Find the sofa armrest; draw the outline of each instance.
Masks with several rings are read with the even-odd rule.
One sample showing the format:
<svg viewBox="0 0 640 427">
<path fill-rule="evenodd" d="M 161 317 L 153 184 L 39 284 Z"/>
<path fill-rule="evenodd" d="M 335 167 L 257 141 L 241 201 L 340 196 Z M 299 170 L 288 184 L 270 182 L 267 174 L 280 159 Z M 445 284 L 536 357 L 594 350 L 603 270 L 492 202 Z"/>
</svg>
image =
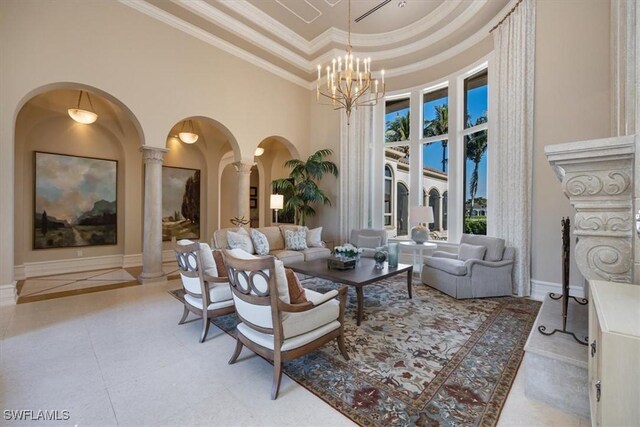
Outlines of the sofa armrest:
<svg viewBox="0 0 640 427">
<path fill-rule="evenodd" d="M 444 258 L 454 259 L 458 259 L 458 255 L 457 254 L 441 251 L 435 251 L 431 256 L 435 257 Z"/>
<path fill-rule="evenodd" d="M 513 260 L 491 261 L 481 260 L 475 259 L 471 259 L 466 261 L 465 260 L 469 273 L 473 267 L 477 265 L 478 266 L 493 268 L 498 268 L 511 265 L 515 262 Z"/>
</svg>

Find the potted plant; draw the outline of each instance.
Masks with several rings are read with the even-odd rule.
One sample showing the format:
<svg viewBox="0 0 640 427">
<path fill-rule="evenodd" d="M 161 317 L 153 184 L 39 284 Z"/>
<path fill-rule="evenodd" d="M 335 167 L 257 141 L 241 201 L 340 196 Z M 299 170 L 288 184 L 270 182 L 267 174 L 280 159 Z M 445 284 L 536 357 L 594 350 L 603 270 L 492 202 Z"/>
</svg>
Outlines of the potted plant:
<svg viewBox="0 0 640 427">
<path fill-rule="evenodd" d="M 288 178 L 278 179 L 273 181 L 274 190 L 279 193 L 285 195 L 284 213 L 290 212 L 294 212 L 296 221 L 300 225 L 306 225 L 306 221 L 307 217 L 314 216 L 316 212 L 312 205 L 318 203 L 322 203 L 326 205 L 331 205 L 330 199 L 325 194 L 318 186 L 317 182 L 321 180 L 326 173 L 329 173 L 336 177 L 338 176 L 338 168 L 336 164 L 324 159 L 334 153 L 329 149 L 321 149 L 312 154 L 305 162 L 297 159 L 292 159 L 285 162 L 284 166 L 292 169 Z"/>
</svg>

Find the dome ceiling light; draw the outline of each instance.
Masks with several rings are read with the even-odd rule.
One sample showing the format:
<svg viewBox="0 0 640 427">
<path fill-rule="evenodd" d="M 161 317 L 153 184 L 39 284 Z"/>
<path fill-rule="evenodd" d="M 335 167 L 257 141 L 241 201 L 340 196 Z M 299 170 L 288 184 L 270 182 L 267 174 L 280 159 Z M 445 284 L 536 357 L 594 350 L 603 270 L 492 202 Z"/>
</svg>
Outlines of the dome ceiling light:
<svg viewBox="0 0 640 427">
<path fill-rule="evenodd" d="M 258 157 L 265 153 L 265 149 L 261 147 L 257 147 L 255 151 L 254 156 Z"/>
<path fill-rule="evenodd" d="M 181 130 L 178 135 L 179 139 L 184 143 L 187 144 L 191 144 L 195 143 L 198 139 L 199 138 L 198 134 L 194 133 L 193 130 L 193 124 L 191 119 L 189 119 L 188 122 L 190 126 L 190 131 L 184 131 L 185 121 L 182 122 L 182 125 Z"/>
<path fill-rule="evenodd" d="M 82 96 L 84 91 L 80 89 L 80 92 L 76 108 L 72 108 L 68 109 L 68 113 L 71 118 L 75 121 L 82 124 L 92 124 L 97 120 L 98 116 L 94 111 L 93 113 L 94 108 L 91 101 L 89 93 L 87 91 L 87 96 L 91 109 L 92 110 L 85 110 L 80 108 Z"/>
<path fill-rule="evenodd" d="M 333 58 L 331 65 L 326 65 L 326 84 L 321 83 L 322 71 L 321 65 L 317 66 L 317 77 L 316 92 L 317 102 L 324 105 L 332 105 L 336 110 L 344 108 L 347 118 L 347 125 L 350 125 L 350 116 L 352 109 L 361 106 L 373 106 L 377 104 L 378 100 L 384 97 L 385 93 L 384 70 L 381 71 L 381 85 L 377 79 L 371 80 L 371 58 L 362 59 L 362 66 L 360 58 L 353 58 L 351 42 L 351 0 L 349 0 L 348 19 L 348 43 L 343 65 L 342 57 Z M 329 102 L 322 102 L 326 98 Z"/>
</svg>

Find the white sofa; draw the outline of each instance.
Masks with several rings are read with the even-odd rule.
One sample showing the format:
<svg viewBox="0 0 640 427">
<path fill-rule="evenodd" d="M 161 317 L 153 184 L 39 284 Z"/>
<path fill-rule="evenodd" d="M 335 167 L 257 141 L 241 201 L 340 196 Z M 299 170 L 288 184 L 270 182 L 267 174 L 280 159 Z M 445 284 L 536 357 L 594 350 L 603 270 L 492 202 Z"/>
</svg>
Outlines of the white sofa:
<svg viewBox="0 0 640 427">
<path fill-rule="evenodd" d="M 266 236 L 269 244 L 269 254 L 274 256 L 286 265 L 298 262 L 327 258 L 331 255 L 331 251 L 325 247 L 310 247 L 306 249 L 298 251 L 290 250 L 285 249 L 284 230 L 296 230 L 300 226 L 290 225 L 281 225 L 279 226 L 261 227 L 256 229 Z M 229 249 L 227 238 L 227 231 L 238 231 L 240 228 L 223 228 L 214 232 L 213 241 L 213 246 L 217 249 Z M 250 229 L 247 230 L 250 235 Z"/>
</svg>

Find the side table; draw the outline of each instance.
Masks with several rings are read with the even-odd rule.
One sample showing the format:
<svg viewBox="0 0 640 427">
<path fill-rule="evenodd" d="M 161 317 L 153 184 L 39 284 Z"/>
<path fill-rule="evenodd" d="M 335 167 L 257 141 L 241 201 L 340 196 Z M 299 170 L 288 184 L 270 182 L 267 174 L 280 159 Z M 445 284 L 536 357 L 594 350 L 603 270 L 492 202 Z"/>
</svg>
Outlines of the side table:
<svg viewBox="0 0 640 427">
<path fill-rule="evenodd" d="M 399 247 L 400 251 L 411 251 L 413 256 L 413 271 L 419 274 L 421 273 L 422 269 L 424 255 L 423 251 L 427 250 L 427 255 L 437 248 L 437 244 L 429 242 L 420 243 L 416 243 L 412 241 L 404 241 L 399 243 Z"/>
</svg>

